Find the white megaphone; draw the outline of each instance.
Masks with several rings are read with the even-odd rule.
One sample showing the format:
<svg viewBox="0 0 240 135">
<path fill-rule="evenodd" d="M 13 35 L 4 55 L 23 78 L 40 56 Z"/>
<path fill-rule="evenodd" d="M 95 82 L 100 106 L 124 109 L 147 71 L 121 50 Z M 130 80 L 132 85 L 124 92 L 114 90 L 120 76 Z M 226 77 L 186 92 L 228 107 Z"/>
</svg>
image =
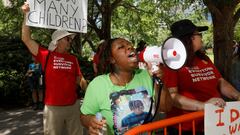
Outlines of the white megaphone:
<svg viewBox="0 0 240 135">
<path fill-rule="evenodd" d="M 139 60 L 142 61 L 153 64 L 152 65 L 152 72 L 153 72 L 159 69 L 158 68 L 159 63 L 161 63 L 165 64 L 168 68 L 175 70 L 176 70 L 182 67 L 185 63 L 187 55 L 185 47 L 182 42 L 179 39 L 171 37 L 166 40 L 165 41 L 163 45 L 159 47 L 157 46 L 151 46 L 144 48 L 146 49 L 139 53 Z"/>
</svg>

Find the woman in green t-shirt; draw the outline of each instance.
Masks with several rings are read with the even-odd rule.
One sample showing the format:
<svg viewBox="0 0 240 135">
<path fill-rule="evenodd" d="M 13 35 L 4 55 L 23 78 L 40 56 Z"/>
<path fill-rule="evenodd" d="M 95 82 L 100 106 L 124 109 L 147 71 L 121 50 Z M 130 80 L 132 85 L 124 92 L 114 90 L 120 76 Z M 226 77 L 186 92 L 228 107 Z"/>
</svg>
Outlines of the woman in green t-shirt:
<svg viewBox="0 0 240 135">
<path fill-rule="evenodd" d="M 88 128 L 90 134 L 98 134 L 105 125 L 107 125 L 107 130 L 108 134 L 122 134 L 131 128 L 138 125 L 142 124 L 147 121 L 153 116 L 156 109 L 154 104 L 155 100 L 152 98 L 157 91 L 153 90 L 153 85 L 151 75 L 152 74 L 159 78 L 163 77 L 162 76 L 162 72 L 160 69 L 152 73 L 142 69 L 138 69 L 138 60 L 135 49 L 132 44 L 128 41 L 122 38 L 117 38 L 106 41 L 102 47 L 103 51 L 100 55 L 100 60 L 99 71 L 103 74 L 96 77 L 88 86 L 81 109 L 81 121 L 84 126 Z M 168 91 L 164 88 L 161 92 L 161 96 L 165 96 L 165 99 L 171 99 Z M 95 116 L 99 111 L 104 118 L 104 119 L 100 121 L 97 120 Z M 155 83 L 154 88 L 155 90 L 159 90 L 159 85 Z M 158 110 L 162 110 L 161 106 Z M 170 107 L 172 105 L 167 105 Z M 151 69 L 149 65 L 149 69 Z"/>
</svg>

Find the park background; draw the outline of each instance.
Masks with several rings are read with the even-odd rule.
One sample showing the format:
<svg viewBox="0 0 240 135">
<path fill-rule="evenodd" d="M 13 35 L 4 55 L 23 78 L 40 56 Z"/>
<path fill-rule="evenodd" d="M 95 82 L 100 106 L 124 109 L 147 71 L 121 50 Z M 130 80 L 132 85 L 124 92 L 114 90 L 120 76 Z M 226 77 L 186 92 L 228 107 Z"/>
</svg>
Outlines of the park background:
<svg viewBox="0 0 240 135">
<path fill-rule="evenodd" d="M 71 53 L 77 56 L 80 63 L 81 70 L 86 78 L 90 81 L 94 78 L 92 63 L 92 57 L 97 48 L 98 43 L 103 39 L 108 39 L 112 37 L 124 37 L 131 41 L 135 47 L 140 40 L 146 41 L 149 46 L 154 45 L 160 46 L 170 35 L 169 27 L 174 22 L 181 19 L 189 19 L 198 25 L 205 25 L 209 26 L 209 30 L 203 33 L 204 46 L 208 54 L 225 79 L 229 81 L 240 91 L 240 57 L 232 55 L 233 49 L 233 40 L 240 41 L 240 25 L 239 21 L 240 13 L 240 0 L 88 0 L 88 30 L 86 34 L 78 33 L 74 41 Z M 26 82 L 26 78 L 25 74 L 29 63 L 31 63 L 31 55 L 21 40 L 21 28 L 23 17 L 20 8 L 23 4 L 25 0 L 2 0 L 0 3 L 0 77 L 0 108 L 4 108 L 24 106 L 29 106 L 31 103 L 31 93 Z M 32 37 L 44 46 L 47 47 L 50 41 L 51 33 L 55 30 L 39 28 L 32 28 Z"/>
</svg>

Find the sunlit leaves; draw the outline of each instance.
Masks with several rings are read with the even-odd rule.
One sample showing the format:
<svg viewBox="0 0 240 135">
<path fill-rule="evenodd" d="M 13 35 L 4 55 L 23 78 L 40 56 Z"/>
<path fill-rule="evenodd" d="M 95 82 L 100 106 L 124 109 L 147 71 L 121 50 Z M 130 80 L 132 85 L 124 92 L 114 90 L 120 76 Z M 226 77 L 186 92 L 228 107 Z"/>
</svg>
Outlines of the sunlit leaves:
<svg viewBox="0 0 240 135">
<path fill-rule="evenodd" d="M 140 40 L 144 40 L 148 42 L 146 43 L 153 44 L 161 44 L 170 34 L 169 28 L 172 23 L 178 20 L 186 18 L 191 19 L 195 22 L 199 23 L 200 22 L 205 22 L 206 20 L 205 15 L 206 17 L 206 8 L 202 2 L 196 1 L 196 2 L 189 0 L 176 0 L 172 1 L 166 0 L 136 0 L 133 4 L 131 0 L 124 0 L 122 4 L 117 8 L 112 17 L 112 27 L 111 31 L 113 36 L 121 36 L 128 37 L 132 42 L 136 44 Z"/>
</svg>

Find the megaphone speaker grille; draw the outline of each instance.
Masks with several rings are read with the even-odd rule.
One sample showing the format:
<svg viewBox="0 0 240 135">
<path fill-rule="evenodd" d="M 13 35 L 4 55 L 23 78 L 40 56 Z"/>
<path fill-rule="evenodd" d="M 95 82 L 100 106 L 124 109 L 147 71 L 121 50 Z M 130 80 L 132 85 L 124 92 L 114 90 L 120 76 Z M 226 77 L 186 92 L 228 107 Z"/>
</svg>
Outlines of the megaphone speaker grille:
<svg viewBox="0 0 240 135">
<path fill-rule="evenodd" d="M 162 53 L 163 63 L 169 68 L 175 70 L 180 69 L 185 63 L 187 55 L 186 50 L 184 45 L 180 40 L 176 38 L 171 37 L 166 40 L 165 41 L 162 47 Z"/>
</svg>

